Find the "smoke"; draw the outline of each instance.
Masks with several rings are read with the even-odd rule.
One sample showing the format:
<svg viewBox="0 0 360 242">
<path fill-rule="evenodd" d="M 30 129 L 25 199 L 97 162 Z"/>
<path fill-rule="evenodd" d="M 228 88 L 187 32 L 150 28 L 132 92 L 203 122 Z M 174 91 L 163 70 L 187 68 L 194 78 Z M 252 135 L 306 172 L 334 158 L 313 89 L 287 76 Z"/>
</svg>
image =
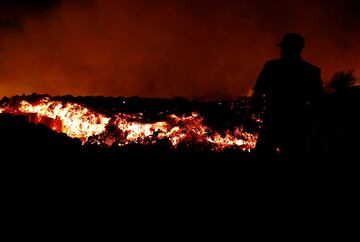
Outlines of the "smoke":
<svg viewBox="0 0 360 242">
<path fill-rule="evenodd" d="M 279 56 L 275 44 L 282 38 L 283 32 L 299 32 L 306 37 L 307 43 L 304 58 L 323 69 L 323 79 L 328 80 L 335 71 L 345 69 L 360 69 L 359 56 L 360 50 L 358 25 L 360 21 L 353 9 L 359 9 L 359 4 L 350 0 L 341 2 L 319 1 L 291 1 L 279 0 L 266 2 L 259 0 L 254 1 L 218 0 L 108 0 L 76 1 L 64 0 L 48 5 L 34 6 L 23 8 L 18 7 L 0 11 L 4 17 L 0 21 L 0 96 L 6 95 L 27 94 L 35 92 L 56 95 L 95 95 L 161 97 L 171 97 L 182 96 L 193 99 L 234 98 L 248 93 L 265 61 Z"/>
</svg>

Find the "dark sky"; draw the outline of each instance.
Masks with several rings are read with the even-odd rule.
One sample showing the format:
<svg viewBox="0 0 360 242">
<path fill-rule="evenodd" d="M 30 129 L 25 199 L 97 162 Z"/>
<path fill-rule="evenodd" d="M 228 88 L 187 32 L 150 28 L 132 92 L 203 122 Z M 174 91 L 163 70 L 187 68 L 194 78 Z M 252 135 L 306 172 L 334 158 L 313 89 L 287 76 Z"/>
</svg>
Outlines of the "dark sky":
<svg viewBox="0 0 360 242">
<path fill-rule="evenodd" d="M 36 1 L 16 0 L 0 0 L 0 96 L 37 93 L 85 95 L 97 95 L 161 97 L 183 96 L 194 99 L 234 98 L 241 95 L 246 95 L 253 85 L 260 70 L 266 60 L 278 57 L 278 50 L 275 46 L 285 32 L 298 32 L 304 35 L 307 41 L 304 58 L 322 68 L 324 81 L 329 80 L 334 71 L 346 69 L 360 70 L 360 10 L 360 1 L 349 0 L 339 1 L 320 0 L 308 1 L 274 0 L 270 1 L 254 0 L 102 0 L 40 0 Z"/>
</svg>

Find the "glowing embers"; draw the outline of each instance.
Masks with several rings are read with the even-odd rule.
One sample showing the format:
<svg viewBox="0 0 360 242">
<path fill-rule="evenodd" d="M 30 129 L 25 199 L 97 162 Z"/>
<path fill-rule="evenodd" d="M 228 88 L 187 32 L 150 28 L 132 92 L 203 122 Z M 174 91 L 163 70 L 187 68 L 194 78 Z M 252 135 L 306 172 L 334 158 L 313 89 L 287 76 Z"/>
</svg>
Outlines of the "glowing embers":
<svg viewBox="0 0 360 242">
<path fill-rule="evenodd" d="M 100 114 L 95 113 L 84 107 L 78 104 L 64 103 L 57 101 L 52 101 L 46 98 L 37 103 L 31 104 L 25 101 L 20 101 L 19 111 L 23 113 L 34 113 L 38 115 L 38 119 L 37 122 L 44 123 L 40 121 L 45 117 L 60 121 L 61 123 L 61 127 L 57 127 L 56 130 L 66 133 L 69 137 L 81 139 L 84 142 L 86 142 L 88 138 L 94 135 L 97 135 L 105 131 L 105 126 L 109 123 L 110 119 Z M 54 129 L 54 127 L 50 127 L 50 128 Z"/>
<path fill-rule="evenodd" d="M 168 140 L 170 144 L 175 147 L 181 144 L 196 144 L 207 145 L 215 150 L 220 151 L 226 148 L 238 148 L 244 150 L 250 150 L 254 148 L 256 144 L 257 136 L 255 135 L 243 132 L 238 128 L 232 131 L 228 130 L 224 132 L 215 131 L 205 124 L 204 119 L 200 114 L 196 113 L 180 116 L 174 114 L 168 115 L 166 119 L 158 122 L 149 122 L 144 119 L 141 113 L 135 115 L 122 113 L 118 113 L 110 117 L 94 111 L 82 105 L 75 103 L 57 101 L 53 101 L 48 98 L 44 98 L 37 102 L 31 103 L 23 100 L 12 106 L 0 109 L 0 112 L 28 114 L 30 122 L 43 124 L 56 131 L 65 133 L 70 137 L 80 139 L 84 144 L 87 143 L 107 146 L 111 146 L 115 145 L 120 146 L 131 144 L 154 144 L 162 140 Z"/>
</svg>

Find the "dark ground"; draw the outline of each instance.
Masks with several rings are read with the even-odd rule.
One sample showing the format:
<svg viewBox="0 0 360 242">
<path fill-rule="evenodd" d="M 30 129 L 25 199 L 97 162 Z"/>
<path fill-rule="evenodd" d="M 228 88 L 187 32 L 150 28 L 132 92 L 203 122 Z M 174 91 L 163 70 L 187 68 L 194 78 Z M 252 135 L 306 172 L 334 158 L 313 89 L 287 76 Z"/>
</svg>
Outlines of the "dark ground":
<svg viewBox="0 0 360 242">
<path fill-rule="evenodd" d="M 170 150 L 160 144 L 155 146 L 139 146 L 135 145 L 124 148 L 103 150 L 93 146 L 82 146 L 79 141 L 71 139 L 64 135 L 53 132 L 44 127 L 31 125 L 24 118 L 7 115 L 0 115 L 0 134 L 1 160 L 4 183 L 3 201 L 15 220 L 19 214 L 27 216 L 29 224 L 35 216 L 43 220 L 57 219 L 66 221 L 67 226 L 74 228 L 80 224 L 96 225 L 102 220 L 104 225 L 144 231 L 149 228 L 162 234 L 168 231 L 179 235 L 192 230 L 213 233 L 221 229 L 230 230 L 243 228 L 259 222 L 272 225 L 278 219 L 285 221 L 307 219 L 309 225 L 321 220 L 335 221 L 338 216 L 355 213 L 352 206 L 356 201 L 358 177 L 359 118 L 357 114 L 359 103 L 359 89 L 352 89 L 346 93 L 330 95 L 324 101 L 314 145 L 313 160 L 290 164 L 279 163 L 273 164 L 256 161 L 247 153 L 231 150 L 219 153 L 193 148 Z M 309 217 L 317 216 L 320 220 L 314 220 Z"/>
</svg>

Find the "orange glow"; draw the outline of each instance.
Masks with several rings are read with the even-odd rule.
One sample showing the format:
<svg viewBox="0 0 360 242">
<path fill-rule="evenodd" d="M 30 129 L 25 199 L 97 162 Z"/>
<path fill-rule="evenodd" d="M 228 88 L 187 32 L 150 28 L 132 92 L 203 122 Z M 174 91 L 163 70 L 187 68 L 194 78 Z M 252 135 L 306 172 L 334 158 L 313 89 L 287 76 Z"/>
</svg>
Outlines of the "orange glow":
<svg viewBox="0 0 360 242">
<path fill-rule="evenodd" d="M 280 53 L 275 44 L 279 42 L 285 32 L 298 32 L 307 38 L 304 58 L 322 69 L 322 76 L 325 82 L 330 80 L 335 71 L 354 69 L 356 73 L 360 73 L 360 61 L 356 57 L 360 55 L 359 35 L 358 11 L 359 7 L 350 7 L 344 12 L 344 1 L 294 1 L 277 0 L 273 1 L 191 0 L 154 1 L 142 0 L 102 0 L 80 1 L 63 0 L 58 6 L 40 17 L 35 14 L 30 14 L 6 21 L 5 10 L 0 9 L 0 22 L 4 17 L 4 23 L 16 23 L 13 28 L 4 29 L 0 23 L 0 97 L 23 94 L 44 93 L 51 95 L 62 95 L 87 96 L 96 95 L 129 97 L 134 96 L 157 98 L 174 98 L 179 96 L 194 100 L 208 100 L 233 99 L 250 94 L 248 90 L 253 88 L 258 75 L 267 60 L 278 58 Z M 31 1 L 8 1 L 12 2 L 33 2 Z"/>
</svg>

